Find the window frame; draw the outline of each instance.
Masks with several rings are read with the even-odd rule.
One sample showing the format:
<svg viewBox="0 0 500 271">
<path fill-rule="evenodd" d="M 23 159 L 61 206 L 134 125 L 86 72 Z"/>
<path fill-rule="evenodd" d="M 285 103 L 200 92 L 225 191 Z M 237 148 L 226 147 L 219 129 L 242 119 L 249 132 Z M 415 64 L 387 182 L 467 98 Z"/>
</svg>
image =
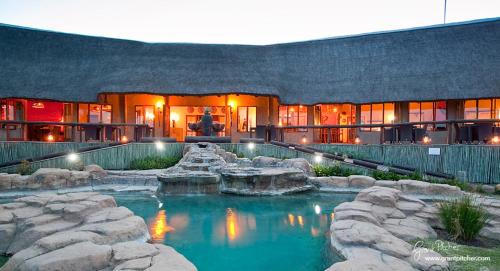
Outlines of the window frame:
<svg viewBox="0 0 500 271">
<path fill-rule="evenodd" d="M 386 124 L 385 119 L 386 121 L 386 115 L 385 117 L 386 111 L 386 104 L 392 104 L 394 109 L 393 112 L 394 117 L 396 112 L 396 105 L 395 103 L 387 102 L 388 103 L 382 102 L 384 103 L 377 103 L 361 104 L 359 105 L 360 109 L 360 125 L 361 123 L 361 117 L 362 107 L 365 106 L 369 106 L 369 110 L 370 114 L 369 115 L 369 119 L 368 123 L 362 123 L 368 125 L 374 124 L 372 123 L 373 117 L 373 105 L 376 104 L 382 104 L 382 123 L 376 123 L 379 124 Z M 360 128 L 361 131 L 380 131 L 382 130 L 378 127 L 367 127 L 369 128 L 363 127 L 365 128 Z"/>
<path fill-rule="evenodd" d="M 101 124 L 109 124 L 113 123 L 113 106 L 110 104 L 89 103 L 88 103 L 77 103 L 77 119 L 79 123 L 80 121 L 80 108 L 83 104 L 84 107 L 86 104 L 87 108 L 86 121 L 81 123 Z M 99 119 L 100 121 L 96 123 L 94 122 L 90 122 L 90 105 L 98 105 L 100 108 L 99 115 Z M 111 110 L 110 112 L 111 116 L 111 118 L 110 123 L 104 123 L 103 120 L 103 106 L 110 106 Z"/>
<path fill-rule="evenodd" d="M 307 125 L 308 119 L 308 111 L 307 106 L 303 105 L 279 105 L 278 110 L 278 120 L 282 119 L 282 118 L 279 113 L 281 112 L 280 108 L 285 107 L 286 109 L 286 115 L 285 120 L 286 118 L 286 124 L 282 123 L 281 124 L 282 127 L 293 126 L 300 126 L 300 115 L 305 113 L 306 124 L 304 125 Z M 297 110 L 297 115 L 296 120 L 298 125 L 290 125 L 290 119 L 293 119 L 290 115 L 290 107 L 296 107 L 300 110 Z M 306 128 L 298 128 L 296 129 L 287 129 L 287 131 L 292 132 L 306 132 L 309 130 Z M 300 112 L 301 106 L 306 108 L 305 112 Z"/>
<path fill-rule="evenodd" d="M 238 106 L 236 111 L 237 117 L 237 132 L 247 133 L 248 131 L 249 133 L 252 128 L 256 128 L 257 124 L 257 106 Z M 246 131 L 244 130 L 240 130 L 240 111 L 239 113 L 240 108 L 245 108 L 246 110 L 246 114 L 247 124 Z M 249 123 L 248 125 L 249 116 L 249 112 L 250 112 L 249 108 L 255 108 L 255 127 L 250 127 Z"/>
<path fill-rule="evenodd" d="M 151 128 L 155 128 L 156 126 L 156 120 L 157 116 L 156 107 L 155 105 L 135 105 L 134 109 L 134 113 L 135 117 L 134 122 L 136 124 L 143 125 L 147 125 Z M 152 126 L 149 126 L 146 120 L 146 110 L 144 110 L 148 107 L 152 107 L 153 108 L 153 112 L 154 118 L 152 122 Z M 144 116 L 142 123 L 137 123 L 137 109 L 138 107 L 142 107 L 143 108 Z"/>
</svg>

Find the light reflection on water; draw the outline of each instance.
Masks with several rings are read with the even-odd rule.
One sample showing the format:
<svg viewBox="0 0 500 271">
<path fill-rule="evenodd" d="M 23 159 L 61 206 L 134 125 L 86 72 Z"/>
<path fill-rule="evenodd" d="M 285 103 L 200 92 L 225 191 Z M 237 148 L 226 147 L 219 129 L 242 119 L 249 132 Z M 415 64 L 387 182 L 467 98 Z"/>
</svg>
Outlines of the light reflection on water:
<svg viewBox="0 0 500 271">
<path fill-rule="evenodd" d="M 265 197 L 203 196 L 172 196 L 160 198 L 164 205 L 159 209 L 156 200 L 145 196 L 115 194 L 118 204 L 128 207 L 138 215 L 142 216 L 148 224 L 153 242 L 163 243 L 174 247 L 196 265 L 200 271 L 223 270 L 239 270 L 243 271 L 258 270 L 294 270 L 305 271 L 324 270 L 340 258 L 330 250 L 328 231 L 331 220 L 334 216 L 333 208 L 341 202 L 352 200 L 354 195 L 327 195 L 319 193 L 281 197 Z M 321 207 L 319 212 L 317 206 Z"/>
</svg>

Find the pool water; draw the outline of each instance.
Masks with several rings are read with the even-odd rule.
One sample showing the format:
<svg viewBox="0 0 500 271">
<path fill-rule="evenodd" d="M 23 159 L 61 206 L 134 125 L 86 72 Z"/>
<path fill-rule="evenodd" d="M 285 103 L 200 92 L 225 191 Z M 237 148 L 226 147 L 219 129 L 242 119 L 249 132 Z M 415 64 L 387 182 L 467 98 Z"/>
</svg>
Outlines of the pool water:
<svg viewBox="0 0 500 271">
<path fill-rule="evenodd" d="M 343 202 L 353 200 L 355 195 L 349 194 L 335 194 L 313 193 L 275 197 L 243 197 L 224 195 L 184 196 L 166 196 L 158 200 L 149 194 L 113 194 L 118 204 L 128 207 L 136 214 L 144 218 L 149 227 L 153 242 L 163 243 L 173 247 L 196 265 L 199 271 L 224 270 L 272 270 L 276 271 L 285 270 L 309 271 L 322 270 L 342 259 L 331 250 L 328 232 L 334 207 Z"/>
</svg>

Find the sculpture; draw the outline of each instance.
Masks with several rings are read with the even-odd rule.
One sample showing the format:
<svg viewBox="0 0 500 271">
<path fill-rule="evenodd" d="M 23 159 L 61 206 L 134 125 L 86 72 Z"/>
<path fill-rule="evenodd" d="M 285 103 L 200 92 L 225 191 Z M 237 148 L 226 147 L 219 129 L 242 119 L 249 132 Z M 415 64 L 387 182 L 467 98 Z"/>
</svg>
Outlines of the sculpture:
<svg viewBox="0 0 500 271">
<path fill-rule="evenodd" d="M 204 114 L 199 122 L 195 123 L 188 123 L 188 125 L 189 129 L 198 133 L 202 132 L 201 133 L 202 136 L 212 136 L 216 133 L 224 130 L 225 126 L 225 125 L 220 123 L 214 122 L 210 112 L 210 108 L 206 107 L 204 111 Z"/>
</svg>

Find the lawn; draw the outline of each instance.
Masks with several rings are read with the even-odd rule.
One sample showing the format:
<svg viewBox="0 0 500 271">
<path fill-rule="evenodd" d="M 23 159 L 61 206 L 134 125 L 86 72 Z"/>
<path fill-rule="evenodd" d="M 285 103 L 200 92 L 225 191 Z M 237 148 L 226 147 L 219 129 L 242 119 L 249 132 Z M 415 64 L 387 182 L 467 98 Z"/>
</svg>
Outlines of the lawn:
<svg viewBox="0 0 500 271">
<path fill-rule="evenodd" d="M 500 247 L 486 248 L 463 245 L 457 244 L 452 242 L 444 241 L 440 243 L 435 240 L 423 240 L 423 247 L 435 250 L 443 256 L 450 257 L 456 256 L 483 257 L 489 257 L 490 261 L 449 261 L 450 266 L 450 270 L 455 271 L 490 270 L 500 270 Z M 412 242 L 414 245 L 417 241 Z"/>
</svg>

